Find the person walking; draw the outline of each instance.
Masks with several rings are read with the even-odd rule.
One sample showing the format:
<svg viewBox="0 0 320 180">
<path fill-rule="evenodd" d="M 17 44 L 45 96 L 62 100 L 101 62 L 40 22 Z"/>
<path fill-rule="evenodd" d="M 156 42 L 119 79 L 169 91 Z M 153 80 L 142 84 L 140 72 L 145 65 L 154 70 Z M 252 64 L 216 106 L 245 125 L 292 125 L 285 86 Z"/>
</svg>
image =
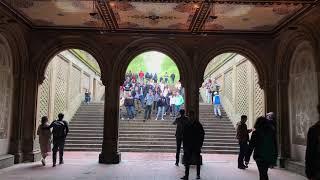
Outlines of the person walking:
<svg viewBox="0 0 320 180">
<path fill-rule="evenodd" d="M 49 153 L 51 150 L 51 137 L 52 133 L 51 132 L 48 128 L 49 127 L 48 120 L 47 116 L 43 116 L 41 119 L 41 123 L 38 127 L 37 132 L 38 137 L 39 135 L 39 141 L 42 158 L 41 161 L 42 165 L 45 166 L 46 164 L 46 160 L 45 160 L 48 155 L 48 151 Z"/>
<path fill-rule="evenodd" d="M 246 120 L 247 122 L 247 117 L 246 115 L 242 115 L 241 117 L 241 121 L 237 124 L 237 137 L 240 148 L 238 159 L 238 167 L 239 169 L 243 169 L 248 168 L 248 166 L 244 164 L 244 159 L 246 154 L 248 150 L 249 134 L 249 133 L 253 131 L 251 129 L 247 129 Z"/>
<path fill-rule="evenodd" d="M 190 111 L 190 122 L 189 122 L 184 125 L 183 132 L 183 145 L 184 155 L 185 175 L 180 179 L 187 180 L 189 179 L 189 173 L 190 165 L 194 163 L 197 167 L 197 178 L 195 179 L 200 179 L 200 167 L 202 162 L 201 153 L 201 149 L 203 145 L 205 133 L 203 127 L 201 123 L 195 119 L 194 111 Z"/>
<path fill-rule="evenodd" d="M 157 102 L 158 112 L 155 120 L 159 120 L 157 119 L 161 117 L 161 120 L 164 120 L 163 115 L 164 117 L 165 108 L 167 103 L 166 101 L 166 97 L 163 96 L 163 93 L 160 93 L 160 96 Z"/>
<path fill-rule="evenodd" d="M 184 126 L 188 121 L 188 117 L 185 116 L 185 110 L 182 109 L 178 112 L 180 113 L 180 117 L 176 118 L 174 122 L 173 121 L 173 125 L 177 125 L 175 134 L 176 140 L 176 161 L 175 165 L 178 166 L 179 166 L 179 162 L 180 156 L 181 146 L 183 138 L 183 130 Z"/>
<path fill-rule="evenodd" d="M 223 117 L 221 115 L 221 109 L 220 111 L 221 104 L 220 97 L 218 93 L 216 92 L 215 91 L 213 99 L 214 107 L 214 113 L 216 117 L 221 117 L 219 118 Z"/>
<path fill-rule="evenodd" d="M 89 89 L 86 89 L 85 96 L 85 103 L 88 104 L 90 103 L 91 99 L 91 93 L 87 90 Z"/>
<path fill-rule="evenodd" d="M 154 99 L 154 96 L 152 90 L 150 89 L 148 94 L 146 95 L 145 100 L 146 103 L 145 108 L 144 121 L 150 119 L 151 111 Z"/>
<path fill-rule="evenodd" d="M 276 137 L 276 132 L 274 128 L 271 124 L 267 122 L 268 120 L 264 117 L 259 117 L 256 122 L 254 126 L 255 130 L 253 132 L 250 140 L 248 153 L 246 155 L 245 160 L 246 164 L 248 164 L 252 153 L 254 150 L 254 154 L 253 157 L 256 162 L 258 168 L 260 180 L 268 180 L 268 171 L 269 167 L 275 164 L 276 164 L 278 153 L 277 154 Z"/>
<path fill-rule="evenodd" d="M 63 113 L 59 113 L 58 115 L 58 119 L 52 122 L 48 128 L 44 128 L 44 129 L 48 129 L 53 128 L 52 132 L 53 136 L 53 150 L 52 148 L 53 155 L 52 153 L 53 161 L 53 167 L 55 167 L 56 166 L 57 152 L 59 149 L 59 164 L 63 164 L 64 163 L 63 159 L 63 155 L 64 151 L 65 140 L 69 132 L 68 122 L 64 120 L 64 115 Z"/>
<path fill-rule="evenodd" d="M 320 180 L 320 120 L 313 125 L 313 126 L 309 128 L 307 138 L 307 145 L 305 157 L 305 172 L 308 179 L 313 180 Z M 320 105 L 318 105 L 318 112 L 320 115 Z"/>
</svg>

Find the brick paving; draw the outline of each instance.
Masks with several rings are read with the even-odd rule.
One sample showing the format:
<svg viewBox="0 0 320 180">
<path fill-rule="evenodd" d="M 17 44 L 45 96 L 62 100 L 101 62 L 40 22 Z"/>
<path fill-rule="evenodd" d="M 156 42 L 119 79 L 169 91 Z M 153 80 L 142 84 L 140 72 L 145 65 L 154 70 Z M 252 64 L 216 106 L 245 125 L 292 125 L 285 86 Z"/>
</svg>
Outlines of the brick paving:
<svg viewBox="0 0 320 180">
<path fill-rule="evenodd" d="M 0 169 L 0 180 L 7 180 L 71 180 L 75 179 L 80 180 L 166 180 L 178 180 L 184 174 L 184 168 L 181 164 L 179 167 L 174 166 L 175 159 L 175 155 L 171 153 L 122 153 L 122 161 L 120 164 L 112 165 L 98 164 L 97 161 L 99 153 L 93 152 L 65 152 L 65 164 L 61 165 L 58 165 L 54 168 L 51 167 L 51 162 L 47 162 L 47 166 L 43 167 L 40 162 L 20 164 L 4 169 Z M 233 155 L 227 155 L 203 154 L 204 164 L 201 170 L 201 179 L 206 180 L 258 180 L 258 174 L 256 166 L 253 162 L 249 164 L 249 169 L 245 170 L 237 170 L 236 163 L 237 156 Z M 275 169 L 271 169 L 269 172 L 270 180 L 306 180 L 306 178 L 291 172 L 285 170 Z M 190 179 L 195 179 L 195 169 L 194 166 L 191 170 Z"/>
</svg>

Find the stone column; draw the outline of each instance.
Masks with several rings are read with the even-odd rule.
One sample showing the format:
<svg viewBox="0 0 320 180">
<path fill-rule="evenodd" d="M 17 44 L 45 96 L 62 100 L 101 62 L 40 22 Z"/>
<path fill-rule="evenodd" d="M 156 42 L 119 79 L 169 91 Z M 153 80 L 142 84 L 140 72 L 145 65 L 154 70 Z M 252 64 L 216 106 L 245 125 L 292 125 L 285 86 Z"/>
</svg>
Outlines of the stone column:
<svg viewBox="0 0 320 180">
<path fill-rule="evenodd" d="M 280 167 L 284 167 L 285 165 L 285 160 L 290 157 L 290 131 L 289 114 L 288 91 L 289 81 L 287 80 L 279 80 L 278 83 L 278 88 L 277 94 L 278 92 L 277 112 L 278 110 L 277 117 L 277 122 L 278 128 L 277 126 L 278 134 L 278 142 L 279 146 L 278 148 L 278 152 L 280 163 Z"/>
<path fill-rule="evenodd" d="M 99 156 L 99 163 L 110 164 L 116 164 L 120 162 L 121 160 L 121 156 L 118 150 L 118 145 L 119 113 L 119 90 L 120 80 L 114 79 L 113 80 L 109 80 L 106 82 L 104 82 L 105 88 L 105 104 L 104 121 L 103 142 L 102 147 L 102 151 Z"/>
<path fill-rule="evenodd" d="M 20 156 L 19 161 L 28 162 L 33 162 L 39 160 L 41 156 L 39 147 L 35 140 L 36 134 L 36 125 L 37 105 L 38 85 L 39 87 L 38 79 L 35 72 L 29 72 L 24 74 L 21 83 L 22 83 L 21 88 L 22 89 L 21 96 L 22 100 L 21 101 L 21 123 L 20 130 L 21 136 L 20 151 L 18 151 L 18 156 Z"/>
<path fill-rule="evenodd" d="M 187 112 L 194 111 L 196 120 L 199 120 L 199 88 L 201 87 L 202 81 L 198 80 L 200 76 L 195 72 L 196 73 L 192 75 L 196 76 L 192 78 L 192 77 L 187 78 L 187 81 L 184 83 L 185 87 L 185 104 L 186 110 Z"/>
</svg>

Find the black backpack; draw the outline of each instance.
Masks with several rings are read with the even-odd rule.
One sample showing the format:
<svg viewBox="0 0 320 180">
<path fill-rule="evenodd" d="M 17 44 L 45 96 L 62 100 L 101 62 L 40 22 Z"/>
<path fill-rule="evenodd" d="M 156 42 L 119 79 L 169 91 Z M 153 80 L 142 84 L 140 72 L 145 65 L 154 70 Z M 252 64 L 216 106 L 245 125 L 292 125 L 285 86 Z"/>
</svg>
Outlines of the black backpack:
<svg viewBox="0 0 320 180">
<path fill-rule="evenodd" d="M 65 130 L 66 126 L 65 128 L 65 123 L 63 121 L 59 121 L 57 120 L 52 123 L 54 123 L 53 128 L 53 136 L 56 137 L 65 137 L 66 135 Z"/>
</svg>

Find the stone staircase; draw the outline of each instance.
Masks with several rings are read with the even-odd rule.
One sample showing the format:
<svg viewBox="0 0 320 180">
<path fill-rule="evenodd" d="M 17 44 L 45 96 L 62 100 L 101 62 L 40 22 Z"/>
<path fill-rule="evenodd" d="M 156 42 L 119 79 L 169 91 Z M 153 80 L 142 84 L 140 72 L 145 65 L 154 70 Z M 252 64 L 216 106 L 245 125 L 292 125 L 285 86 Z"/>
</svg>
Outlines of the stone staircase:
<svg viewBox="0 0 320 180">
<path fill-rule="evenodd" d="M 159 120 L 155 122 L 154 118 L 143 123 L 141 112 L 135 120 L 120 120 L 119 125 L 119 148 L 121 152 L 175 152 L 176 146 L 175 136 L 174 135 L 176 126 L 172 125 L 173 119 L 166 117 L 164 121 Z M 65 149 L 71 151 L 100 151 L 101 149 L 103 126 L 103 103 L 94 103 L 87 105 L 82 105 L 75 115 L 70 125 L 70 133 L 67 140 Z M 223 118 L 213 118 L 213 113 L 212 106 L 203 104 L 200 107 L 200 119 L 204 127 L 206 135 L 204 145 L 202 149 L 203 153 L 214 153 L 233 154 L 238 152 L 238 145 L 235 139 L 235 130 L 231 122 L 227 117 L 225 112 L 223 110 Z"/>
</svg>

